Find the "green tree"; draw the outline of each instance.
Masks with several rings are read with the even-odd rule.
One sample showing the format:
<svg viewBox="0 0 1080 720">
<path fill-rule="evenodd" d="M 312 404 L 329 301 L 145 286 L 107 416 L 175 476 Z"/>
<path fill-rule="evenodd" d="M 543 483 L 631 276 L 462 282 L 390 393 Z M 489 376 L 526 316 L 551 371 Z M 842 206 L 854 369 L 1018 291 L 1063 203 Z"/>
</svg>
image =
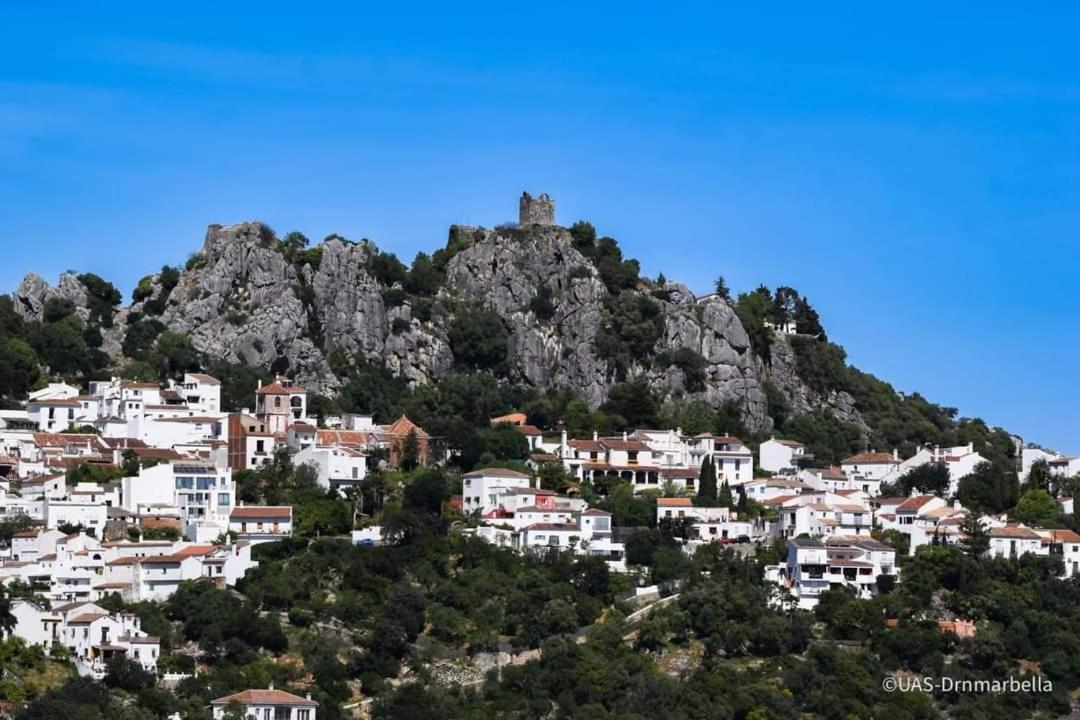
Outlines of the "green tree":
<svg viewBox="0 0 1080 720">
<path fill-rule="evenodd" d="M 508 368 L 509 346 L 509 333 L 501 319 L 495 312 L 487 308 L 471 307 L 458 312 L 454 317 L 448 329 L 448 339 L 456 363 L 461 367 L 477 370 L 490 370 L 497 373 L 505 372 Z"/>
<path fill-rule="evenodd" d="M 717 479 L 714 466 L 710 456 L 706 456 L 703 460 L 700 468 L 698 481 L 697 500 L 700 504 L 711 505 L 716 503 L 717 499 Z"/>
<path fill-rule="evenodd" d="M 1041 489 L 1030 489 L 1020 496 L 1013 512 L 1014 517 L 1021 522 L 1037 526 L 1046 526 L 1051 525 L 1056 521 L 1058 514 L 1057 503 L 1047 490 Z"/>
<path fill-rule="evenodd" d="M 399 464 L 404 470 L 409 471 L 413 470 L 419 465 L 421 452 L 420 444 L 418 436 L 415 430 L 410 430 L 402 442 L 399 451 Z"/>
<path fill-rule="evenodd" d="M 990 544 L 990 537 L 988 532 L 975 514 L 968 513 L 960 526 L 960 530 L 963 536 L 959 544 L 967 556 L 975 558 L 979 558 L 989 550 Z"/>
<path fill-rule="evenodd" d="M 1004 512 L 1015 505 L 1019 497 L 1019 483 L 1015 472 L 988 462 L 983 462 L 976 466 L 972 472 L 960 480 L 957 494 L 960 501 L 964 506 L 980 511 L 994 514 Z"/>
<path fill-rule="evenodd" d="M 14 337 L 0 339 L 0 397 L 11 402 L 22 398 L 30 391 L 40 374 L 40 370 L 37 356 L 32 347 L 22 339 Z"/>
<path fill-rule="evenodd" d="M 733 499 L 731 489 L 727 480 L 725 479 L 717 496 L 717 504 L 722 507 L 732 508 L 733 504 Z"/>
<path fill-rule="evenodd" d="M 931 494 L 939 496 L 947 495 L 950 484 L 950 474 L 947 466 L 943 463 L 925 463 L 905 473 L 899 480 L 901 491 L 904 495 L 909 495 L 914 491 L 923 494 Z"/>
<path fill-rule="evenodd" d="M 717 277 L 714 283 L 714 289 L 716 294 L 720 297 L 726 300 L 730 299 L 730 291 L 723 276 L 717 276 Z"/>
<path fill-rule="evenodd" d="M 135 451 L 131 449 L 125 449 L 122 453 L 122 458 L 121 469 L 125 477 L 134 477 L 139 475 L 141 467 L 140 460 Z"/>
<path fill-rule="evenodd" d="M 1050 491 L 1054 489 L 1053 477 L 1050 471 L 1049 465 L 1046 460 L 1041 459 L 1034 462 L 1030 467 L 1026 483 L 1028 489 L 1040 489 Z"/>
</svg>

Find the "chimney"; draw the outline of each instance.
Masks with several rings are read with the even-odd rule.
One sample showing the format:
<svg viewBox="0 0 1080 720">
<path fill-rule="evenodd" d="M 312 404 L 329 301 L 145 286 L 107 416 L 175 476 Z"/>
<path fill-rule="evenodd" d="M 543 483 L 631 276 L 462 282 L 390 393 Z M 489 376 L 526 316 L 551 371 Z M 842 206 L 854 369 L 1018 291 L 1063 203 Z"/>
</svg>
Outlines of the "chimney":
<svg viewBox="0 0 1080 720">
<path fill-rule="evenodd" d="M 628 440 L 628 436 L 625 430 L 622 435 L 622 438 L 624 442 Z"/>
<path fill-rule="evenodd" d="M 898 449 L 894 448 L 892 452 L 893 457 L 894 461 L 898 461 L 899 460 L 898 453 Z"/>
<path fill-rule="evenodd" d="M 594 429 L 593 436 L 593 440 L 594 442 L 598 440 L 598 432 L 595 430 Z"/>
<path fill-rule="evenodd" d="M 272 691 L 273 689 L 274 691 L 274 684 L 272 680 L 269 684 L 268 689 Z"/>
</svg>

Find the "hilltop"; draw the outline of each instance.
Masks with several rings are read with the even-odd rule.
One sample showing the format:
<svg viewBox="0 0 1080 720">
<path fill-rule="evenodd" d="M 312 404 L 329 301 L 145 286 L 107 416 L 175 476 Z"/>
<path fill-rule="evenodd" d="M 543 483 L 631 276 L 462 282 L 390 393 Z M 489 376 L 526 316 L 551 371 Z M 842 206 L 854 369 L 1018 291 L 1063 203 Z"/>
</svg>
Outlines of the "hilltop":
<svg viewBox="0 0 1080 720">
<path fill-rule="evenodd" d="M 527 206 L 523 197 L 522 224 L 492 228 L 451 226 L 444 246 L 429 254 L 419 253 L 409 267 L 367 239 L 355 242 L 335 234 L 314 245 L 296 231 L 281 237 L 260 221 L 209 226 L 202 247 L 181 267 L 166 267 L 142 278 L 126 306 L 110 282 L 95 275 L 64 273 L 55 287 L 31 272 L 12 295 L 10 315 L 37 331 L 22 330 L 35 354 L 36 371 L 77 377 L 123 369 L 127 375 L 165 375 L 211 363 L 284 371 L 343 409 L 374 411 L 371 407 L 348 407 L 357 395 L 347 391 L 360 371 L 415 389 L 460 373 L 485 373 L 501 384 L 571 394 L 592 409 L 629 414 L 611 400 L 646 393 L 654 406 L 676 421 L 707 408 L 714 412 L 705 430 L 788 434 L 812 443 L 825 460 L 859 449 L 897 447 L 909 454 L 922 443 L 994 442 L 1001 456 L 1010 455 L 1013 442 L 1004 432 L 957 420 L 955 410 L 896 393 L 889 385 L 847 366 L 841 347 L 831 343 L 807 299 L 791 288 L 761 288 L 732 299 L 725 290 L 699 297 L 679 282 L 641 277 L 637 261 L 624 257 L 615 239 L 600 236 L 587 221 L 565 227 L 554 224 L 554 208 Z M 70 325 L 64 339 L 44 338 L 56 323 Z"/>
</svg>

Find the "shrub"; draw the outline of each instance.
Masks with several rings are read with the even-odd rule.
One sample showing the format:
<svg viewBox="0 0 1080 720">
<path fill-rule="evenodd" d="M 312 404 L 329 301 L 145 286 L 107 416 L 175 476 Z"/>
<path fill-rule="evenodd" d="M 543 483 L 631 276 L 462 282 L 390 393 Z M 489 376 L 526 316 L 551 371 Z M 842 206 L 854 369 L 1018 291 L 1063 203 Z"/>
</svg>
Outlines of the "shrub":
<svg viewBox="0 0 1080 720">
<path fill-rule="evenodd" d="M 551 320 L 555 313 L 555 307 L 552 301 L 553 293 L 547 285 L 543 285 L 538 288 L 536 295 L 532 299 L 529 306 L 531 311 L 535 314 L 537 318 L 543 321 Z"/>
</svg>

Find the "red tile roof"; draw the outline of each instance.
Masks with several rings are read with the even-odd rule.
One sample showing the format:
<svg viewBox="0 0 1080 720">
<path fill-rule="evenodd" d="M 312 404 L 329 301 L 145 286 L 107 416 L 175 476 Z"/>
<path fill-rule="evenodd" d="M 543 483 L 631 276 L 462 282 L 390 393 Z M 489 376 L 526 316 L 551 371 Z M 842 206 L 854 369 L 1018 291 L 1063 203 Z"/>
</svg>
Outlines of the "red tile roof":
<svg viewBox="0 0 1080 720">
<path fill-rule="evenodd" d="M 463 477 L 469 478 L 484 477 L 515 478 L 529 478 L 528 474 L 505 468 L 484 468 L 465 473 Z"/>
<path fill-rule="evenodd" d="M 899 505 L 896 509 L 897 512 L 914 512 L 936 498 L 932 495 L 920 495 L 918 496 L 913 496 Z"/>
<path fill-rule="evenodd" d="M 861 453 L 843 460 L 841 464 L 888 464 L 899 463 L 899 460 L 889 453 Z"/>
<path fill-rule="evenodd" d="M 292 510 L 291 506 L 241 506 L 233 508 L 229 519 L 262 518 L 289 518 L 292 514 Z"/>
<path fill-rule="evenodd" d="M 251 689 L 213 700 L 211 705 L 227 705 L 234 702 L 244 705 L 299 705 L 315 707 L 318 703 L 312 700 L 300 697 L 283 691 L 272 689 Z"/>
<path fill-rule="evenodd" d="M 410 432 L 414 432 L 419 439 L 430 438 L 429 434 L 404 415 L 403 415 L 384 429 L 385 434 L 401 436 L 407 436 Z"/>
</svg>

